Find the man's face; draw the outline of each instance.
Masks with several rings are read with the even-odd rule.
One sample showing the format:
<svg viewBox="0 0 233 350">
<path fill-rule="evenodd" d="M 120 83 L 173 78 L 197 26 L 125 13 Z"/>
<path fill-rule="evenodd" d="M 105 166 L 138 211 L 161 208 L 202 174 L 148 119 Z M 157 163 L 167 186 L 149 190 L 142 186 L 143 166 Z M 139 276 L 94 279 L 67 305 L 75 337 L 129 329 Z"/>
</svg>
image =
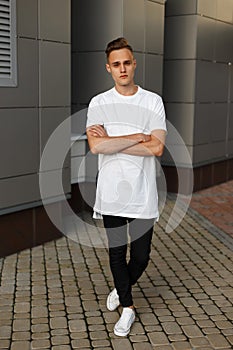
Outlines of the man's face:
<svg viewBox="0 0 233 350">
<path fill-rule="evenodd" d="M 108 59 L 108 63 L 106 64 L 106 68 L 109 73 L 111 73 L 113 79 L 118 86 L 130 86 L 134 84 L 134 74 L 136 66 L 136 60 L 135 60 L 131 51 L 125 48 L 122 49 L 116 50 L 115 50 L 111 52 Z"/>
</svg>

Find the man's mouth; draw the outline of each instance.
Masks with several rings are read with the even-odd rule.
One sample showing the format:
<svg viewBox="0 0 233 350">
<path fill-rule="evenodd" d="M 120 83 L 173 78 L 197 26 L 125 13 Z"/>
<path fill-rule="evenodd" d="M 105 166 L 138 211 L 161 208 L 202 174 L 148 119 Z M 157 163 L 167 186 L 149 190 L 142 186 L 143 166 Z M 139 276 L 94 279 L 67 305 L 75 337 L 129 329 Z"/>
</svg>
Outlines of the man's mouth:
<svg viewBox="0 0 233 350">
<path fill-rule="evenodd" d="M 120 78 L 127 78 L 129 76 L 125 75 L 121 75 Z"/>
</svg>

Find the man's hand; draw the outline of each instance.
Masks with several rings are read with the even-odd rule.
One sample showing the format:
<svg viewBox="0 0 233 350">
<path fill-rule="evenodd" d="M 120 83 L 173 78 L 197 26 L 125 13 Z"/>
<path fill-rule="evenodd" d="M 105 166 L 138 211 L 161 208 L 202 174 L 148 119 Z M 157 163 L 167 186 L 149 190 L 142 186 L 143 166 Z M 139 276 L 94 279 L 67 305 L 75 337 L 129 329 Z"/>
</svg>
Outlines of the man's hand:
<svg viewBox="0 0 233 350">
<path fill-rule="evenodd" d="M 94 125 L 92 126 L 87 128 L 87 131 L 91 136 L 96 137 L 104 137 L 108 136 L 108 135 L 105 129 L 102 125 Z"/>
</svg>

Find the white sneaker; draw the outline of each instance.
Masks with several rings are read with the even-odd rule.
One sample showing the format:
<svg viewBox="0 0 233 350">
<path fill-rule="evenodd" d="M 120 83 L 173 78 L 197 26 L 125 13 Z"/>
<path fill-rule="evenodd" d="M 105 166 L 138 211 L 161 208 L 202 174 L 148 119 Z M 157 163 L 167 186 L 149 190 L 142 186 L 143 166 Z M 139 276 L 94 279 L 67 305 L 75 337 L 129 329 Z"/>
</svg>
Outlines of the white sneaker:
<svg viewBox="0 0 233 350">
<path fill-rule="evenodd" d="M 115 325 L 114 328 L 114 334 L 118 336 L 127 336 L 130 331 L 130 329 L 135 320 L 135 311 L 132 309 L 128 307 L 125 307 L 119 320 Z"/>
<path fill-rule="evenodd" d="M 120 305 L 119 296 L 118 296 L 116 288 L 114 288 L 110 293 L 107 298 L 107 302 L 106 304 L 108 305 L 106 305 L 109 311 L 113 311 Z"/>
</svg>

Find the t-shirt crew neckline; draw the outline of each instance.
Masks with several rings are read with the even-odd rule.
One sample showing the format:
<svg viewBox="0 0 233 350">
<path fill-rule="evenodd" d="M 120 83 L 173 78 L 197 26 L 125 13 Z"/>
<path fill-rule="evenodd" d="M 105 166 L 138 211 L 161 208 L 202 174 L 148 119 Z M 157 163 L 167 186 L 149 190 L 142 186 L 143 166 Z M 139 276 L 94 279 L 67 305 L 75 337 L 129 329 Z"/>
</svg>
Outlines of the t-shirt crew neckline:
<svg viewBox="0 0 233 350">
<path fill-rule="evenodd" d="M 136 92 L 132 95 L 125 95 L 121 94 L 117 91 L 115 87 L 113 87 L 113 91 L 115 95 L 123 99 L 132 99 L 136 97 L 139 93 L 140 89 L 141 90 L 140 86 L 137 85 L 138 88 Z"/>
</svg>

